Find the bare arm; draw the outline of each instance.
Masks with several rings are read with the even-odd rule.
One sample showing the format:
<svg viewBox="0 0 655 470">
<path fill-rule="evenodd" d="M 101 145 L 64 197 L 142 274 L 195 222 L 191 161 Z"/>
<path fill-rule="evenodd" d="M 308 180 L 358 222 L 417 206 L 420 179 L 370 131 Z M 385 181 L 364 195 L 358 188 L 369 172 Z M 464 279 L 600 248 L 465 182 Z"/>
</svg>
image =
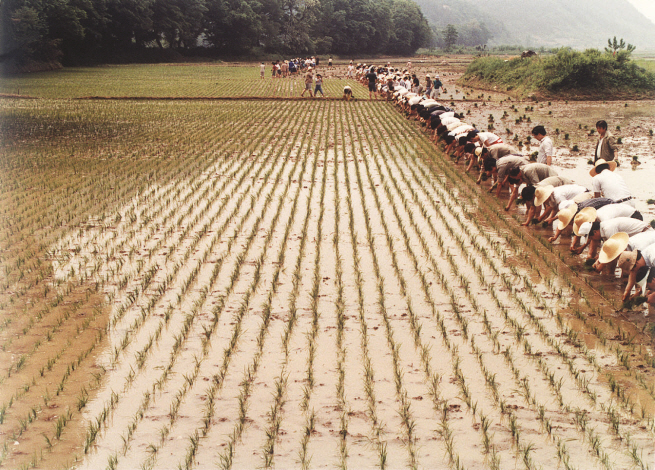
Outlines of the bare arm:
<svg viewBox="0 0 655 470">
<path fill-rule="evenodd" d="M 629 298 L 630 294 L 630 293 L 636 282 L 637 270 L 633 268 L 630 272 L 627 285 L 623 295 L 622 300 L 625 301 Z"/>
</svg>

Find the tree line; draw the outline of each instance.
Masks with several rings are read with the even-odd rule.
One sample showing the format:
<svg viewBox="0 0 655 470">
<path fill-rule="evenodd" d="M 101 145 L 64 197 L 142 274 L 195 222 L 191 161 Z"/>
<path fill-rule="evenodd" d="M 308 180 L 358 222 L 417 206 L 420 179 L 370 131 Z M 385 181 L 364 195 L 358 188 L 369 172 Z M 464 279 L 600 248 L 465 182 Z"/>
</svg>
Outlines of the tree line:
<svg viewBox="0 0 655 470">
<path fill-rule="evenodd" d="M 73 65 L 138 60 L 145 57 L 164 57 L 168 54 L 223 56 L 278 54 L 297 56 L 332 53 L 339 55 L 386 54 L 408 55 L 431 42 L 432 32 L 418 5 L 411 0 L 0 0 L 0 59 L 5 65 L 12 64 L 15 69 L 37 68 L 41 65 Z"/>
</svg>

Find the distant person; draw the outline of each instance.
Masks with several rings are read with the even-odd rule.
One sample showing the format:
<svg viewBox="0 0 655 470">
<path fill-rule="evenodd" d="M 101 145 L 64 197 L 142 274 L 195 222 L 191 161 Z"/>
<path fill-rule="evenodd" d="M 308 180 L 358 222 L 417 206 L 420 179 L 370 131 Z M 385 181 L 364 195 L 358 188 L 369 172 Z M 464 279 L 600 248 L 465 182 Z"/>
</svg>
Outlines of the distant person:
<svg viewBox="0 0 655 470">
<path fill-rule="evenodd" d="M 351 87 L 347 85 L 345 87 L 344 85 L 343 95 L 343 99 L 347 101 L 349 101 L 353 98 L 352 91 Z"/>
<path fill-rule="evenodd" d="M 537 159 L 537 163 L 542 163 L 548 165 L 552 165 L 552 159 L 554 155 L 554 148 L 552 140 L 550 137 L 547 137 L 545 127 L 540 125 L 533 128 L 531 133 L 540 143 Z"/>
<path fill-rule="evenodd" d="M 260 73 L 261 79 L 264 79 L 265 77 L 265 64 L 263 61 L 260 66 Z"/>
<path fill-rule="evenodd" d="M 333 62 L 333 60 L 331 56 L 330 56 L 328 60 L 328 68 L 332 68 Z"/>
<path fill-rule="evenodd" d="M 319 92 L 321 93 L 322 97 L 325 97 L 325 95 L 322 88 L 323 80 L 322 76 L 321 74 L 317 74 L 316 78 L 314 94 L 317 98 Z"/>
<path fill-rule="evenodd" d="M 355 68 L 353 64 L 353 61 L 351 60 L 347 68 L 347 78 L 353 78 L 354 70 Z"/>
<path fill-rule="evenodd" d="M 373 99 L 372 98 L 374 94 L 377 101 L 377 75 L 373 66 L 369 71 L 366 75 L 366 78 L 368 81 L 369 99 Z"/>
<path fill-rule="evenodd" d="M 611 132 L 608 131 L 606 121 L 601 120 L 596 123 L 596 129 L 599 135 L 599 139 L 597 143 L 594 155 L 594 164 L 600 159 L 604 160 L 607 162 L 615 160 L 615 154 L 618 149 L 615 139 Z"/>
<path fill-rule="evenodd" d="M 305 81 L 305 89 L 302 91 L 301 96 L 302 97 L 304 96 L 305 92 L 309 91 L 310 97 L 314 97 L 312 90 L 313 79 L 313 75 L 311 67 L 310 67 L 306 73 L 304 83 Z"/>
</svg>

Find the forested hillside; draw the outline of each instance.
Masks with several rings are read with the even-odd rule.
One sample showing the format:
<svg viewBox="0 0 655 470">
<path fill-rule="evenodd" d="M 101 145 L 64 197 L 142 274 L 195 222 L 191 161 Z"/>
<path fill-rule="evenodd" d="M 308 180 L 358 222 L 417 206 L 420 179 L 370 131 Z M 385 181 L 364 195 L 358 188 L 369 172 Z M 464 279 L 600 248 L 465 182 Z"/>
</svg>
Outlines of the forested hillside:
<svg viewBox="0 0 655 470">
<path fill-rule="evenodd" d="M 410 0 L 4 0 L 0 4 L 0 44 L 3 63 L 17 69 L 38 69 L 44 65 L 73 64 L 149 60 L 178 54 L 233 55 L 272 53 L 296 56 L 312 54 L 410 54 L 430 42 L 431 32 L 419 6 Z"/>
<path fill-rule="evenodd" d="M 455 25 L 459 33 L 459 42 L 466 45 L 489 44 L 519 44 L 532 47 L 543 46 L 602 47 L 609 37 L 618 36 L 641 49 L 655 49 L 655 25 L 626 0 L 422 0 L 417 0 L 424 14 L 437 30 L 442 30 L 449 24 Z"/>
</svg>

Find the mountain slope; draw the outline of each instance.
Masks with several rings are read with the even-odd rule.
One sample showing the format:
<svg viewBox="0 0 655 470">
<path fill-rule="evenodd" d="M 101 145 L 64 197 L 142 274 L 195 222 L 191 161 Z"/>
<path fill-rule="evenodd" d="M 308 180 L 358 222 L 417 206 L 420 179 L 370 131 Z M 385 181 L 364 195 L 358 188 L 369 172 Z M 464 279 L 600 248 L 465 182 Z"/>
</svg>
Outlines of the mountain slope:
<svg viewBox="0 0 655 470">
<path fill-rule="evenodd" d="M 484 23 L 492 34 L 489 44 L 521 44 L 527 47 L 548 46 L 597 47 L 602 48 L 606 43 L 608 38 L 613 36 L 622 37 L 642 50 L 655 48 L 655 24 L 638 11 L 628 0 L 416 0 L 428 20 L 439 28 L 444 28 L 447 24 L 464 25 L 473 22 Z"/>
</svg>

